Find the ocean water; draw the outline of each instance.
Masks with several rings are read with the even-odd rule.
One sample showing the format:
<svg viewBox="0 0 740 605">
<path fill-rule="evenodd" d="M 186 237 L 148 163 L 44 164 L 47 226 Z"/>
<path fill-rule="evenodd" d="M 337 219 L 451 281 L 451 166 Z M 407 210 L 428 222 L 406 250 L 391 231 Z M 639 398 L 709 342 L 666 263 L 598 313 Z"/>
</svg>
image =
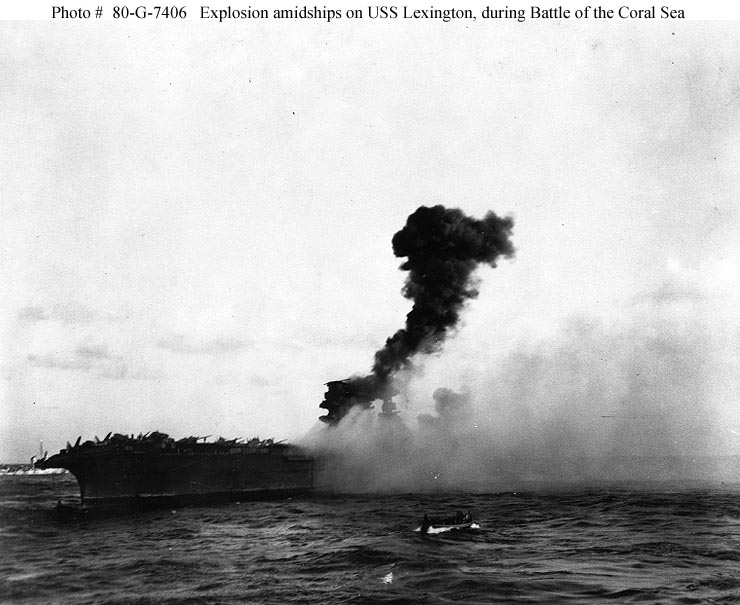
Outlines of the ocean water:
<svg viewBox="0 0 740 605">
<path fill-rule="evenodd" d="M 740 491 L 739 487 L 582 490 L 476 494 L 330 495 L 163 510 L 95 518 L 60 519 L 51 512 L 57 499 L 74 499 L 78 491 L 73 477 L 0 477 L 0 603 L 161 604 L 216 603 L 740 603 Z M 472 511 L 478 527 L 427 536 L 416 531 L 423 514 L 453 513 L 459 509 Z"/>
</svg>

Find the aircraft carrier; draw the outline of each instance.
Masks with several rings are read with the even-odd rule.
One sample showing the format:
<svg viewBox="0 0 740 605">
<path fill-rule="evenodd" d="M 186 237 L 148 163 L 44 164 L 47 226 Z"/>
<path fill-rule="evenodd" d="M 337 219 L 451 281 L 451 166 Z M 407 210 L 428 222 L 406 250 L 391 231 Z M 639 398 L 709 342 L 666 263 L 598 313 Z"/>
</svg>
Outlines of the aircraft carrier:
<svg viewBox="0 0 740 605">
<path fill-rule="evenodd" d="M 80 443 L 81 439 L 50 457 L 37 461 L 36 467 L 41 469 L 60 468 L 69 470 L 78 480 L 82 507 L 120 506 L 149 507 L 284 496 L 309 492 L 313 489 L 314 459 L 299 448 L 288 444 L 255 438 L 248 441 L 219 439 L 208 443 L 204 438 L 192 437 L 176 440 L 164 433 L 154 432 L 136 437 L 111 433 L 104 439 Z"/>
</svg>

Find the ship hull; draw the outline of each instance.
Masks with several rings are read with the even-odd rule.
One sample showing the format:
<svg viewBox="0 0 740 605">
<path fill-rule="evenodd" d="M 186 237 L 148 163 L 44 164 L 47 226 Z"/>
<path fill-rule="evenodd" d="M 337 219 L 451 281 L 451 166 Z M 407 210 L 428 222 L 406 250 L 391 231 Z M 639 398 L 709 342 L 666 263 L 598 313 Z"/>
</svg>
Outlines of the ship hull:
<svg viewBox="0 0 740 605">
<path fill-rule="evenodd" d="M 132 496 L 125 496 L 90 498 L 83 499 L 80 506 L 82 510 L 94 509 L 102 512 L 109 511 L 130 511 L 153 510 L 163 508 L 176 508 L 194 506 L 203 506 L 223 504 L 238 502 L 248 502 L 281 499 L 298 496 L 305 495 L 311 492 L 313 488 L 297 488 L 295 489 L 279 489 L 240 491 L 211 492 L 196 494 L 151 494 Z"/>
<path fill-rule="evenodd" d="M 313 459 L 291 449 L 266 447 L 257 449 L 236 448 L 233 452 L 156 452 L 117 451 L 111 452 L 85 451 L 61 453 L 43 462 L 45 467 L 67 468 L 76 478 L 80 487 L 81 503 L 84 507 L 123 506 L 142 508 L 280 497 L 310 492 L 313 488 Z"/>
</svg>

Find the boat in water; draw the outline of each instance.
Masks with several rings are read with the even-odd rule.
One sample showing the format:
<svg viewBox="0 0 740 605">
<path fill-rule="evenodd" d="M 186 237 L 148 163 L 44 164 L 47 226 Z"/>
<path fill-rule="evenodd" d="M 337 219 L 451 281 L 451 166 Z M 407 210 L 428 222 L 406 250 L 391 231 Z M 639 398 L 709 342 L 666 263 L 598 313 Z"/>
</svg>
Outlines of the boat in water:
<svg viewBox="0 0 740 605">
<path fill-rule="evenodd" d="M 313 489 L 314 459 L 297 447 L 288 444 L 255 438 L 245 442 L 238 439 L 209 441 L 205 438 L 191 437 L 177 440 L 164 433 L 154 432 L 136 437 L 110 433 L 102 440 L 80 442 L 81 438 L 55 455 L 36 461 L 37 469 L 67 469 L 76 477 L 80 490 L 80 503 L 82 507 L 120 506 L 141 508 L 284 496 L 309 492 Z"/>
<path fill-rule="evenodd" d="M 35 455 L 30 457 L 30 464 L 11 464 L 0 467 L 0 476 L 35 476 L 58 475 L 67 473 L 67 470 L 60 468 L 40 468 L 36 465 L 38 461 L 46 458 L 48 453 L 44 451 L 42 440 L 39 445 L 39 453 L 38 457 Z"/>
<path fill-rule="evenodd" d="M 41 469 L 33 467 L 29 467 L 26 465 L 7 465 L 0 469 L 0 476 L 36 476 L 59 475 L 67 473 L 66 469 L 58 468 Z"/>
<path fill-rule="evenodd" d="M 423 534 L 434 534 L 452 530 L 467 529 L 477 527 L 470 512 L 462 514 L 459 510 L 455 517 L 443 517 L 430 518 L 425 514 L 420 526 L 417 530 Z"/>
</svg>

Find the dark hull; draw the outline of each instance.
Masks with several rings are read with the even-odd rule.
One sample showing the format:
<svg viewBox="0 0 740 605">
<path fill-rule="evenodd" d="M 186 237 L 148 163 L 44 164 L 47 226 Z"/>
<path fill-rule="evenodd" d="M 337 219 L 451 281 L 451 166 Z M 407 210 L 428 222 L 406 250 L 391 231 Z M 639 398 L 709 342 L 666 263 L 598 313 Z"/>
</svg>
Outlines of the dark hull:
<svg viewBox="0 0 740 605">
<path fill-rule="evenodd" d="M 67 468 L 79 482 L 82 506 L 89 507 L 147 508 L 281 497 L 309 492 L 313 487 L 313 460 L 294 449 L 274 446 L 261 448 L 235 448 L 231 452 L 125 451 L 88 450 L 63 452 L 43 462 L 44 467 Z"/>
<path fill-rule="evenodd" d="M 294 490 L 273 490 L 250 492 L 221 492 L 217 493 L 168 496 L 129 497 L 98 499 L 91 501 L 86 501 L 84 505 L 59 502 L 52 511 L 58 517 L 63 519 L 94 518 L 141 512 L 195 506 L 212 506 L 224 504 L 276 500 L 301 496 L 311 492 L 311 489 L 298 489 Z"/>
</svg>

